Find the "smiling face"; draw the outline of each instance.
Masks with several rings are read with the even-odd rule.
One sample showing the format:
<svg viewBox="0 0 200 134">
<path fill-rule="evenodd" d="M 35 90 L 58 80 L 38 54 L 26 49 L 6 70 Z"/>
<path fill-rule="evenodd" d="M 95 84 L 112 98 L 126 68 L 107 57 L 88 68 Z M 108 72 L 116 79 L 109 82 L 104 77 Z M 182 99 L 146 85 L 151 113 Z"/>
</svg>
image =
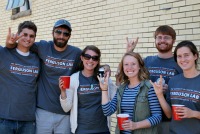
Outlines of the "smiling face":
<svg viewBox="0 0 200 134">
<path fill-rule="evenodd" d="M 197 55 L 196 54 L 194 55 L 190 50 L 188 47 L 179 47 L 181 48 L 177 49 L 177 62 L 179 66 L 184 70 L 182 71 L 187 71 L 195 69 L 195 60 L 197 59 Z"/>
<path fill-rule="evenodd" d="M 140 69 L 138 61 L 135 57 L 128 55 L 124 57 L 123 64 L 123 70 L 125 74 L 129 79 L 132 78 L 138 78 L 138 74 Z"/>
<path fill-rule="evenodd" d="M 35 33 L 33 30 L 26 28 L 24 28 L 20 33 L 20 35 L 25 35 L 23 36 L 22 37 L 18 39 L 18 44 L 17 48 L 21 51 L 25 52 L 29 51 L 30 47 L 32 46 L 35 41 L 36 34 Z"/>
<path fill-rule="evenodd" d="M 92 50 L 86 50 L 85 52 L 85 56 L 83 55 L 81 55 L 81 59 L 83 63 L 84 69 L 84 70 L 93 71 L 94 71 L 95 68 L 99 62 L 99 57 L 98 59 L 97 61 L 96 58 L 97 60 L 96 55 L 98 58 L 99 56 L 97 53 Z"/>
<path fill-rule="evenodd" d="M 157 35 L 155 40 L 155 44 L 157 49 L 160 53 L 166 53 L 170 51 L 172 51 L 173 46 L 174 42 L 174 41 L 170 35 L 161 34 L 161 33 Z"/>
<path fill-rule="evenodd" d="M 57 27 L 59 28 L 55 28 L 53 31 L 53 39 L 55 47 L 56 48 L 58 48 L 58 50 L 63 49 L 63 51 L 66 47 L 71 34 L 70 33 L 68 29 L 63 27 Z"/>
</svg>

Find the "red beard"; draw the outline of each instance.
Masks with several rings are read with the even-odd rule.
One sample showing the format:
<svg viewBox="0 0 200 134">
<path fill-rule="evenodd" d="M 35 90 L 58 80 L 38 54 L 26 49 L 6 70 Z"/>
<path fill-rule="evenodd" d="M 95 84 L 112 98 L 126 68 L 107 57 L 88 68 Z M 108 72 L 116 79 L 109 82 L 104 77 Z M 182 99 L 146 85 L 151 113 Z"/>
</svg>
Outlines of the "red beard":
<svg viewBox="0 0 200 134">
<path fill-rule="evenodd" d="M 162 53 L 165 53 L 171 51 L 173 47 L 173 44 L 165 43 L 167 42 L 163 43 L 165 42 L 159 42 L 161 43 L 157 43 L 156 46 L 157 50 Z M 164 47 L 162 46 L 165 45 Z"/>
</svg>

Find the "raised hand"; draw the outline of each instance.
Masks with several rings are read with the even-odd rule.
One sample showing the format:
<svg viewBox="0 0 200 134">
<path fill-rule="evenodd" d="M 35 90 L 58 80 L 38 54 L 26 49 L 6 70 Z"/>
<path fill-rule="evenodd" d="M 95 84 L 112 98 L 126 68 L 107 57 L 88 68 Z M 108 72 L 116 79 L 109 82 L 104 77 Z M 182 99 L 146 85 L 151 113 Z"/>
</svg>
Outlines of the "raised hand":
<svg viewBox="0 0 200 134">
<path fill-rule="evenodd" d="M 126 51 L 127 52 L 132 52 L 135 48 L 138 42 L 139 37 L 137 37 L 135 41 L 133 39 L 129 41 L 128 37 L 126 37 L 127 42 Z"/>
<path fill-rule="evenodd" d="M 108 79 L 110 75 L 109 76 L 109 72 L 106 72 L 106 73 L 105 77 L 101 77 L 97 76 L 97 77 L 99 81 L 100 87 L 102 91 L 107 91 L 108 89 Z"/>
<path fill-rule="evenodd" d="M 15 47 L 15 44 L 17 40 L 23 36 L 25 35 L 21 34 L 23 35 L 19 35 L 18 33 L 15 34 L 11 33 L 11 28 L 9 27 L 7 36 L 6 41 L 6 47 L 11 48 Z"/>
<path fill-rule="evenodd" d="M 163 78 L 162 80 L 162 75 L 160 75 L 160 81 L 159 82 L 155 82 L 153 83 L 150 79 L 150 83 L 153 85 L 154 89 L 155 92 L 157 96 L 163 95 L 163 86 L 162 82 Z"/>
</svg>

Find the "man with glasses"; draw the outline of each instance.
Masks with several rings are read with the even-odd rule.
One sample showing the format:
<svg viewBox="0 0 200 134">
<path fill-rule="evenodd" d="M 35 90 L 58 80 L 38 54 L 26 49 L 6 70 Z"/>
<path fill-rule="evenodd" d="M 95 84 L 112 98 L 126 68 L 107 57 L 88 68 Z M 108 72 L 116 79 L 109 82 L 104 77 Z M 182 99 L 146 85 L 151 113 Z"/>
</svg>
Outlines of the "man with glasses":
<svg viewBox="0 0 200 134">
<path fill-rule="evenodd" d="M 52 33 L 53 37 L 53 41 L 47 41 L 41 40 L 40 42 L 36 42 L 31 49 L 33 51 L 37 53 L 41 60 L 41 71 L 40 76 L 38 82 L 37 105 L 36 116 L 36 134 L 50 134 L 54 133 L 65 134 L 70 134 L 71 132 L 70 128 L 69 113 L 65 113 L 61 107 L 59 98 L 60 94 L 60 88 L 59 90 L 58 80 L 61 75 L 69 76 L 78 70 L 78 65 L 80 61 L 81 50 L 79 48 L 72 46 L 67 43 L 70 38 L 72 29 L 70 24 L 67 20 L 61 19 L 54 24 Z M 21 37 L 17 35 L 10 35 L 6 42 L 7 47 L 13 48 L 16 41 Z"/>
<path fill-rule="evenodd" d="M 174 59 L 172 51 L 173 45 L 176 39 L 176 34 L 175 30 L 171 27 L 167 25 L 163 25 L 159 27 L 158 27 L 155 32 L 154 34 L 155 42 L 156 47 L 158 51 L 158 54 L 155 56 L 148 56 L 144 59 L 145 65 L 148 69 L 150 74 L 150 79 L 154 82 L 158 82 L 161 74 L 163 77 L 163 87 L 164 91 L 163 92 L 166 97 L 166 92 L 168 88 L 168 85 L 167 85 L 170 78 L 182 72 L 181 68 L 180 68 L 174 60 Z M 159 134 L 169 134 L 169 123 L 170 119 L 167 118 L 163 112 L 162 122 L 163 123 L 159 124 L 158 130 Z M 127 39 L 127 51 L 133 51 L 137 43 L 137 39 L 135 42 L 133 40 L 131 41 L 128 40 L 128 37 Z"/>
</svg>

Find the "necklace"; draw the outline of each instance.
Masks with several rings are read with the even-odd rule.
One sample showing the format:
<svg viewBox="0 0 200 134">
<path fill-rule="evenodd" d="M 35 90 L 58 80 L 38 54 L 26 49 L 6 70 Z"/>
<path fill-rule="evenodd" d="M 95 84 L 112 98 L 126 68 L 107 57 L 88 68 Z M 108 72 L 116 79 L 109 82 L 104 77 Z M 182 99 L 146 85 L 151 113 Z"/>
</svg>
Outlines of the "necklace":
<svg viewBox="0 0 200 134">
<path fill-rule="evenodd" d="M 94 88 L 94 83 L 93 85 L 94 81 L 93 75 L 88 77 L 85 76 L 83 72 L 82 71 L 83 78 L 88 82 L 90 86 L 90 90 L 93 90 Z"/>
<path fill-rule="evenodd" d="M 93 80 L 94 79 L 92 75 L 91 77 L 87 77 L 89 78 L 85 77 L 89 83 L 90 85 L 90 90 L 93 90 L 94 89 Z"/>
</svg>

